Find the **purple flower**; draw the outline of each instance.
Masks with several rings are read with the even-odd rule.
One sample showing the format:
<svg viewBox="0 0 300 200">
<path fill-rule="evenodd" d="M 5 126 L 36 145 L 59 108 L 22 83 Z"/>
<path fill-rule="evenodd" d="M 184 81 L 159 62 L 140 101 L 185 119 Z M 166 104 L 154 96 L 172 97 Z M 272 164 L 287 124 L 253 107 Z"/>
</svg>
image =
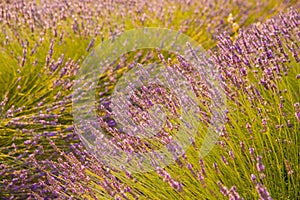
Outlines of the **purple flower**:
<svg viewBox="0 0 300 200">
<path fill-rule="evenodd" d="M 257 159 L 257 165 L 256 165 L 258 172 L 263 172 L 265 169 L 265 167 L 262 163 L 262 156 L 259 156 L 258 154 Z"/>
</svg>

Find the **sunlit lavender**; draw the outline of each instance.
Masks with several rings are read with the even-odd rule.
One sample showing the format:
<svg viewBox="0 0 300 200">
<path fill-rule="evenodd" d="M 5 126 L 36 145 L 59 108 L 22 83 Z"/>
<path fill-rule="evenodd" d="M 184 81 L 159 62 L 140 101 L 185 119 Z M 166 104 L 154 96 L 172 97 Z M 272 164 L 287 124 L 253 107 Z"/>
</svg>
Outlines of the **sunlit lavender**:
<svg viewBox="0 0 300 200">
<path fill-rule="evenodd" d="M 296 1 L 209 1 L 203 0 L 177 1 L 100 1 L 92 0 L 78 1 L 29 1 L 15 0 L 0 3 L 0 189 L 0 199 L 236 199 L 299 199 L 300 114 L 299 5 Z M 89 57 L 99 52 L 98 47 L 130 30 L 144 27 L 165 28 L 186 36 L 203 48 L 202 60 L 194 62 L 197 51 L 193 43 L 183 42 L 191 57 L 187 58 L 183 53 L 171 52 L 159 47 L 139 49 L 124 53 L 108 63 L 98 63 L 94 65 L 105 69 L 99 75 L 83 69 Z M 78 112 L 84 120 L 91 112 L 95 112 L 96 125 L 87 123 L 77 127 Z M 88 91 L 95 91 L 93 105 L 87 104 Z M 121 49 L 106 45 L 105 52 L 117 52 Z M 158 36 L 147 39 L 154 44 L 159 40 Z M 86 79 L 78 80 L 83 71 Z M 163 44 L 174 41 L 171 36 Z M 95 84 L 86 77 L 97 79 Z M 209 66 L 205 72 L 200 66 Z M 121 152 L 107 152 L 116 149 Z M 170 71 L 160 71 L 159 67 Z"/>
</svg>

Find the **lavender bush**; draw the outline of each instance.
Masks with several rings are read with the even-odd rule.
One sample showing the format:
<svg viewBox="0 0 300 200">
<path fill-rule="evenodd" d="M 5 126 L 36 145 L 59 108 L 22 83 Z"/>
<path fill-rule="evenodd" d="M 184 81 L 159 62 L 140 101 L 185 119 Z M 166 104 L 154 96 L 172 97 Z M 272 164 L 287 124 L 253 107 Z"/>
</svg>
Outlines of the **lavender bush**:
<svg viewBox="0 0 300 200">
<path fill-rule="evenodd" d="M 23 1 L 1 2 L 0 7 L 0 39 L 1 45 L 0 62 L 0 199 L 7 199 L 268 199 L 300 199 L 299 186 L 299 138 L 300 126 L 299 85 L 300 77 L 299 54 L 299 4 L 292 2 L 262 1 L 258 3 L 254 1 L 164 1 L 122 1 L 110 2 L 82 1 L 38 1 Z M 179 156 L 174 156 L 174 163 L 164 167 L 154 165 L 156 170 L 145 173 L 132 173 L 126 168 L 115 169 L 100 162 L 82 143 L 73 124 L 72 103 L 74 79 L 83 61 L 93 48 L 105 40 L 130 29 L 147 26 L 162 27 L 181 31 L 201 44 L 209 53 L 214 64 L 220 72 L 227 100 L 227 106 L 225 124 L 220 131 L 220 136 L 214 149 L 205 157 L 199 157 L 199 150 L 213 111 L 209 109 L 211 98 L 205 84 L 191 63 L 180 55 L 169 54 L 158 50 L 144 50 L 128 53 L 110 65 L 110 69 L 100 79 L 97 91 L 100 99 L 113 90 L 118 79 L 136 63 L 147 64 L 155 60 L 175 69 L 186 77 L 201 102 L 200 122 L 202 126 L 188 149 Z M 98 105 L 99 122 L 105 133 L 115 139 L 114 144 L 126 149 L 143 152 L 168 143 L 168 138 L 179 128 L 175 118 L 169 120 L 165 131 L 160 133 L 159 139 L 149 144 L 134 137 L 127 136 L 115 128 L 115 123 L 110 114 L 109 102 L 100 101 Z M 167 104 L 167 100 L 171 99 L 170 113 L 176 115 L 176 103 L 179 97 L 167 98 L 173 94 L 154 84 L 146 91 L 136 91 L 135 105 L 144 108 L 150 105 L 146 101 L 152 93 L 152 101 Z M 142 115 L 137 115 L 135 119 L 143 122 Z M 137 106 L 133 113 L 140 113 Z M 160 90 L 160 97 L 156 92 Z"/>
</svg>

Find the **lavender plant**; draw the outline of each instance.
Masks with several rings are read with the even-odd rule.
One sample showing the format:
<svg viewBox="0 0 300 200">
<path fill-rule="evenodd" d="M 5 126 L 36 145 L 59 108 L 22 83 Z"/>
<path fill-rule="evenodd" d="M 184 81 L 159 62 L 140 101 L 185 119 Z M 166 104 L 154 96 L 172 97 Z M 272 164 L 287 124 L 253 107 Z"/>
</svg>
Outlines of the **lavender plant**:
<svg viewBox="0 0 300 200">
<path fill-rule="evenodd" d="M 293 8 L 278 15 L 278 8 L 286 9 L 293 3 L 238 1 L 215 1 L 164 1 L 152 1 L 106 2 L 84 1 L 49 1 L 45 2 L 25 1 L 1 2 L 0 7 L 1 44 L 0 101 L 0 167 L 0 198 L 7 199 L 187 199 L 299 199 L 299 124 L 300 120 L 299 95 L 299 26 L 298 3 Z M 144 173 L 132 173 L 125 168 L 121 170 L 108 167 L 100 161 L 82 145 L 72 124 L 72 96 L 75 76 L 83 60 L 93 48 L 104 40 L 129 29 L 144 26 L 156 26 L 179 30 L 190 36 L 209 50 L 213 62 L 221 73 L 228 102 L 226 113 L 226 123 L 222 129 L 217 145 L 210 154 L 203 158 L 198 156 L 205 128 L 199 132 L 186 152 L 174 159 L 174 163 L 164 168 L 156 167 L 155 171 Z M 139 51 L 125 55 L 112 65 L 112 69 L 118 66 L 120 70 L 115 73 L 109 70 L 99 88 L 99 93 L 110 91 L 124 70 L 134 63 L 147 63 L 157 59 L 181 72 L 190 82 L 202 101 L 201 124 L 205 127 L 209 122 L 211 112 L 208 108 L 210 99 L 205 86 L 191 64 L 179 55 L 171 55 L 154 51 Z M 149 151 L 149 145 L 130 137 L 125 136 L 115 130 L 113 120 L 106 118 L 101 124 L 108 134 L 117 138 L 124 148 L 142 151 Z M 168 131 L 161 133 L 159 143 L 165 144 L 172 131 L 176 131 L 176 121 L 169 120 Z M 144 100 L 150 96 L 143 96 L 136 90 L 138 98 L 132 100 L 141 107 L 148 107 Z M 99 114 L 109 115 L 109 108 L 104 104 L 102 108 L 99 104 Z M 162 95 L 162 99 L 155 98 L 150 100 L 166 102 L 167 95 Z M 160 87 L 154 84 L 150 91 L 154 92 Z M 142 120 L 139 114 L 135 120 Z M 176 106 L 176 98 L 171 100 Z M 272 19 L 264 20 L 275 15 Z"/>
</svg>

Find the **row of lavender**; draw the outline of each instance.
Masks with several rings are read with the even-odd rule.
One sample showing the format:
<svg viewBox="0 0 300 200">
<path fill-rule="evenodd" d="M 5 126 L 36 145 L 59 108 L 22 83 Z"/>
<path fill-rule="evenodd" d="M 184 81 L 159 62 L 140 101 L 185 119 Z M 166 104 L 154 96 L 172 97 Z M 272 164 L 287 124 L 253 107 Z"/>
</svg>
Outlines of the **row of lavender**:
<svg viewBox="0 0 300 200">
<path fill-rule="evenodd" d="M 180 23 L 180 28 L 200 41 L 206 39 L 188 29 L 205 24 L 210 31 L 231 30 L 231 23 L 223 22 L 235 6 L 241 6 L 241 12 L 252 6 L 238 1 L 233 5 L 226 3 L 221 8 L 206 1 L 206 7 L 199 7 L 203 10 L 191 9 L 191 5 L 181 7 L 190 17 L 177 22 L 178 7 L 163 9 L 164 5 L 153 2 L 146 3 L 140 2 L 108 4 L 100 3 L 93 7 L 93 1 L 68 3 L 55 1 L 41 5 L 19 1 L 14 4 L 1 4 L 1 18 L 4 37 L 2 37 L 5 51 L 0 58 L 7 61 L 3 68 L 4 75 L 0 79 L 4 86 L 0 90 L 3 95 L 0 103 L 1 161 L 1 195 L 5 198 L 33 198 L 38 199 L 51 198 L 91 198 L 106 199 L 111 197 L 116 199 L 149 198 L 154 199 L 177 198 L 220 198 L 224 195 L 232 199 L 260 197 L 262 199 L 285 197 L 292 198 L 297 197 L 297 180 L 299 176 L 297 169 L 297 157 L 299 153 L 297 132 L 299 128 L 299 84 L 299 37 L 297 8 L 279 16 L 264 24 L 258 24 L 246 32 L 241 30 L 233 42 L 228 34 L 221 35 L 218 39 L 218 46 L 212 54 L 226 84 L 226 94 L 231 103 L 228 112 L 228 121 L 223 130 L 220 148 L 216 149 L 210 157 L 200 160 L 194 155 L 200 145 L 199 141 L 192 141 L 193 147 L 186 155 L 176 160 L 176 165 L 148 174 L 130 174 L 126 169 L 122 172 L 107 168 L 101 164 L 84 148 L 73 133 L 71 109 L 73 78 L 77 71 L 83 55 L 102 39 L 134 26 L 149 25 L 151 20 L 142 11 L 147 10 L 149 15 L 156 13 L 157 20 L 151 23 L 166 22 L 163 26 L 176 28 Z M 128 21 L 113 24 L 108 16 L 121 20 L 127 12 L 134 25 L 130 25 Z M 185 70 L 185 62 L 178 57 L 179 69 Z M 202 16 L 217 16 L 209 24 Z M 247 20 L 247 16 L 239 14 L 240 24 Z M 21 33 L 18 26 L 23 26 L 25 31 Z M 210 11 L 214 6 L 218 8 L 214 12 Z M 188 18 L 203 19 L 192 21 Z M 169 20 L 164 20 L 165 16 L 170 16 Z M 248 192 L 252 188 L 258 192 Z M 121 12 L 113 13 L 116 9 Z M 232 174 L 237 175 L 231 179 Z"/>
</svg>

